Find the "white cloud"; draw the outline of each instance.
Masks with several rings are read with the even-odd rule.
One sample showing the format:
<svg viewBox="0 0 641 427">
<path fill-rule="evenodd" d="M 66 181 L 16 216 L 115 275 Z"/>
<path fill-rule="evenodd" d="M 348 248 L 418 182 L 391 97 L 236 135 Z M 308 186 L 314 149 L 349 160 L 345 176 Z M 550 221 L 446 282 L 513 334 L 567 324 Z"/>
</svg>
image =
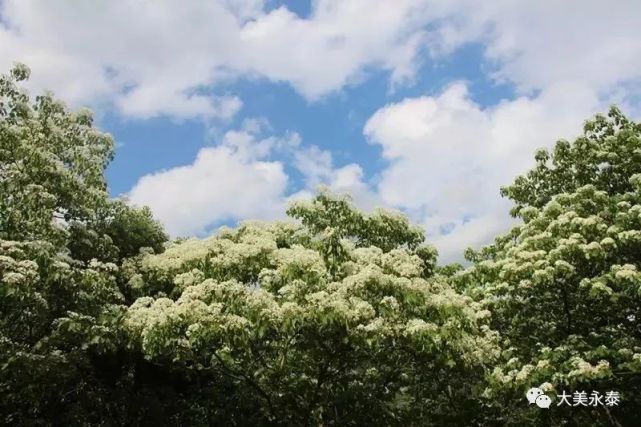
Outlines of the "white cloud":
<svg viewBox="0 0 641 427">
<path fill-rule="evenodd" d="M 537 89 L 568 80 L 604 87 L 626 81 L 637 80 L 641 77 L 641 40 L 638 36 L 638 29 L 641 24 L 641 3 L 635 0 L 621 0 L 611 4 L 596 0 L 568 0 L 561 2 L 550 0 L 532 0 L 516 2 L 508 0 L 485 2 L 470 0 L 450 0 L 446 2 L 426 0 L 426 4 L 440 10 L 432 16 L 440 16 L 439 22 L 430 36 L 430 50 L 434 56 L 448 54 L 466 42 L 483 42 L 487 59 L 494 61 L 497 68 L 496 76 L 514 82 L 524 91 Z"/>
<path fill-rule="evenodd" d="M 177 167 L 141 177 L 127 195 L 132 204 L 150 206 L 156 216 L 173 236 L 194 235 L 203 234 L 212 224 L 245 219 L 275 219 L 284 217 L 287 204 L 290 200 L 312 197 L 319 185 L 324 185 L 337 192 L 346 192 L 352 195 L 359 206 L 369 210 L 382 202 L 369 188 L 359 165 L 353 164 L 335 168 L 330 153 L 315 146 L 301 147 L 301 137 L 296 133 L 288 133 L 279 138 L 272 136 L 262 138 L 258 137 L 269 124 L 261 120 L 251 120 L 243 124 L 243 129 L 227 131 L 222 137 L 219 146 L 201 148 L 192 164 Z M 293 158 L 293 164 L 306 178 L 302 188 L 291 195 L 288 186 L 290 179 L 285 170 L 283 159 Z"/>
<path fill-rule="evenodd" d="M 444 260 L 460 258 L 463 249 L 469 245 L 477 246 L 486 243 L 500 231 L 505 230 L 511 222 L 508 214 L 509 203 L 499 197 L 499 186 L 510 183 L 516 175 L 525 171 L 532 163 L 535 148 L 552 145 L 558 138 L 575 136 L 580 131 L 583 120 L 602 106 L 592 91 L 581 85 L 559 85 L 548 88 L 535 98 L 523 97 L 503 102 L 493 108 L 484 108 L 470 100 L 466 84 L 460 82 L 452 85 L 435 97 L 409 98 L 378 110 L 366 124 L 364 131 L 370 142 L 382 146 L 383 156 L 391 163 L 382 173 L 378 189 L 381 198 L 387 204 L 404 209 L 426 227 L 429 238 L 439 246 Z"/>
<path fill-rule="evenodd" d="M 124 94 L 117 99 L 116 103 L 121 113 L 127 116 L 142 119 L 163 115 L 179 119 L 198 117 L 207 118 L 230 119 L 242 108 L 242 101 L 237 96 L 220 96 L 188 95 L 181 91 L 169 92 L 150 83 L 129 93 Z"/>
<path fill-rule="evenodd" d="M 231 130 L 224 135 L 222 141 L 223 145 L 232 149 L 238 157 L 249 160 L 254 160 L 266 158 L 274 151 L 290 151 L 296 148 L 301 142 L 300 136 L 296 133 L 289 133 L 280 139 L 272 136 L 262 139 L 257 139 L 258 132 L 252 132 L 248 130 Z"/>
<path fill-rule="evenodd" d="M 333 171 L 332 161 L 332 154 L 328 151 L 322 150 L 316 146 L 311 146 L 303 150 L 298 151 L 294 156 L 294 165 L 304 176 L 307 187 L 313 188 L 330 179 Z"/>
<path fill-rule="evenodd" d="M 246 25 L 241 32 L 241 39 L 247 51 L 245 59 L 247 68 L 272 79 L 289 82 L 305 96 L 314 99 L 336 90 L 360 76 L 366 66 L 374 66 L 391 71 L 393 80 L 411 79 L 416 69 L 415 64 L 424 34 L 422 27 L 425 23 L 424 2 L 417 0 L 397 0 L 391 8 L 389 2 L 365 0 L 319 0 L 314 3 L 311 19 L 301 19 L 287 9 L 282 7 Z"/>
<path fill-rule="evenodd" d="M 265 159 L 274 151 L 286 147 L 295 147 L 299 141 L 298 135 L 292 134 L 282 139 L 274 138 L 258 139 L 252 134 L 242 131 L 231 131 L 226 133 L 220 146 L 202 148 L 192 164 L 174 168 L 142 177 L 130 191 L 128 197 L 133 204 L 150 206 L 156 216 L 173 236 L 202 234 L 209 225 L 222 221 L 246 218 L 271 219 L 284 215 L 284 197 L 288 181 L 282 162 Z"/>
<path fill-rule="evenodd" d="M 233 97 L 203 95 L 195 92 L 213 81 L 215 68 L 220 59 L 232 54 L 238 47 L 239 19 L 219 2 L 189 1 L 179 4 L 169 0 L 149 1 L 108 1 L 100 0 L 89 2 L 63 1 L 55 2 L 31 0 L 9 1 L 1 3 L 4 28 L 0 27 L 0 64 L 5 69 L 14 61 L 26 62 L 32 69 L 32 82 L 36 89 L 48 88 L 54 90 L 64 99 L 74 104 L 86 103 L 115 105 L 125 115 L 144 118 L 156 115 L 184 117 L 227 117 L 240 107 L 239 100 Z"/>
<path fill-rule="evenodd" d="M 464 0 L 440 3 L 442 20 L 430 37 L 430 51 L 434 58 L 446 56 L 466 42 L 482 42 L 485 46 L 485 56 L 494 65 L 493 78 L 514 83 L 521 96 L 513 100 L 505 100 L 493 107 L 482 107 L 471 100 L 465 83 L 452 84 L 437 96 L 410 98 L 382 108 L 371 117 L 363 131 L 371 142 L 380 145 L 390 164 L 382 173 L 378 189 L 383 200 L 392 205 L 404 208 L 425 225 L 430 238 L 441 250 L 443 261 L 460 259 L 463 247 L 485 245 L 499 232 L 507 229 L 512 221 L 507 214 L 510 203 L 499 197 L 498 189 L 531 166 L 534 148 L 551 145 L 558 138 L 575 136 L 580 131 L 582 122 L 595 112 L 602 111 L 612 102 L 622 103 L 638 113 L 638 96 L 641 90 L 641 39 L 637 30 L 641 25 L 641 3 L 634 1 L 617 2 L 616 7 L 597 1 L 476 2 Z"/>
<path fill-rule="evenodd" d="M 603 91 L 613 91 L 619 83 L 641 80 L 641 37 L 637 37 L 641 21 L 641 3 L 636 0 L 620 0 L 613 6 L 597 0 L 540 1 L 398 0 L 315 0 L 309 18 L 302 19 L 283 6 L 266 12 L 264 0 L 189 0 L 178 5 L 172 0 L 141 1 L 99 0 L 90 2 L 31 0 L 6 0 L 0 4 L 3 26 L 0 26 L 0 65 L 4 70 L 16 59 L 32 65 L 35 88 L 51 88 L 69 102 L 113 105 L 128 116 L 147 118 L 155 115 L 228 118 L 241 107 L 240 100 L 233 96 L 202 91 L 234 78 L 252 76 L 291 83 L 302 95 L 313 100 L 360 80 L 369 68 L 389 70 L 392 85 L 412 80 L 426 56 L 420 53 L 427 46 L 435 61 L 467 42 L 483 42 L 487 59 L 495 63 L 495 77 L 513 82 L 523 91 L 537 90 L 562 82 L 580 82 Z"/>
<path fill-rule="evenodd" d="M 398 0 L 392 8 L 386 1 L 354 0 L 315 0 L 310 19 L 302 19 L 284 7 L 266 12 L 262 0 L 190 0 L 177 5 L 173 0 L 142 1 L 100 0 L 80 4 L 75 1 L 7 0 L 0 3 L 3 27 L 0 24 L 0 67 L 7 69 L 13 61 L 23 61 L 33 68 L 33 89 L 49 88 L 71 103 L 114 106 L 126 116 L 144 118 L 160 115 L 176 117 L 228 118 L 241 107 L 240 100 L 233 96 L 202 91 L 238 77 L 265 77 L 271 80 L 288 82 L 309 99 L 315 99 L 339 89 L 362 74 L 370 66 L 391 70 L 393 81 L 411 80 L 416 70 L 416 55 L 423 41 L 421 0 Z"/>
<path fill-rule="evenodd" d="M 244 119 L 240 127 L 247 132 L 255 134 L 259 134 L 268 131 L 272 130 L 271 123 L 264 117 L 249 117 Z"/>
</svg>

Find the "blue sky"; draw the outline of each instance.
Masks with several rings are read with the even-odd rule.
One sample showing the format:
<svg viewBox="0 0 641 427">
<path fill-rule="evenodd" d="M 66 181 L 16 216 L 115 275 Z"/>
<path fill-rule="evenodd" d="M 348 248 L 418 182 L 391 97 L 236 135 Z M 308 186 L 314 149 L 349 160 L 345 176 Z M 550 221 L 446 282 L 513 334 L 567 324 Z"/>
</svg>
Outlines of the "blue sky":
<svg viewBox="0 0 641 427">
<path fill-rule="evenodd" d="M 201 120 L 173 121 L 164 117 L 139 121 L 124 120 L 120 115 L 108 115 L 102 118 L 101 126 L 112 134 L 119 144 L 118 154 L 108 171 L 111 192 L 115 195 L 127 192 L 141 176 L 156 171 L 190 163 L 203 144 L 215 144 L 224 130 L 239 128 L 246 119 L 263 118 L 269 122 L 271 132 L 277 135 L 293 130 L 299 133 L 305 142 L 332 151 L 337 164 L 359 163 L 368 176 L 374 176 L 386 163 L 380 156 L 380 148 L 368 144 L 362 130 L 367 120 L 383 105 L 399 101 L 407 97 L 437 93 L 453 81 L 464 80 L 470 83 L 471 99 L 485 106 L 490 106 L 513 94 L 511 85 L 494 83 L 482 70 L 484 63 L 481 45 L 468 45 L 436 67 L 425 66 L 412 84 L 391 91 L 389 87 L 389 72 L 370 70 L 363 84 L 348 87 L 317 102 L 309 102 L 288 85 L 265 80 L 244 79 L 224 86 L 223 90 L 236 95 L 245 101 L 242 109 L 230 120 L 222 124 L 213 124 L 213 130 Z M 292 186 L 300 188 L 301 184 L 293 181 Z M 293 2 L 300 5 L 309 2 Z M 147 157 L 145 163 L 139 160 Z M 153 157 L 148 155 L 153 150 Z"/>
<path fill-rule="evenodd" d="M 250 218 L 281 219 L 288 201 L 311 196 L 319 184 L 350 194 L 361 208 L 385 207 L 402 210 L 426 229 L 427 238 L 438 247 L 443 262 L 460 260 L 464 247 L 482 245 L 510 227 L 509 202 L 499 198 L 499 188 L 530 167 L 533 150 L 576 135 L 585 119 L 617 102 L 629 114 L 638 118 L 641 104 L 641 2 L 619 0 L 617 9 L 597 1 L 553 1 L 493 2 L 421 0 L 327 0 L 305 1 L 243 0 L 135 1 L 56 2 L 7 0 L 0 2 L 0 64 L 6 70 L 16 60 L 32 67 L 31 92 L 50 89 L 74 108 L 88 106 L 96 111 L 99 127 L 111 133 L 117 142 L 116 158 L 106 171 L 112 195 L 126 195 L 133 204 L 148 204 L 173 235 L 205 235 L 220 225 Z"/>
</svg>

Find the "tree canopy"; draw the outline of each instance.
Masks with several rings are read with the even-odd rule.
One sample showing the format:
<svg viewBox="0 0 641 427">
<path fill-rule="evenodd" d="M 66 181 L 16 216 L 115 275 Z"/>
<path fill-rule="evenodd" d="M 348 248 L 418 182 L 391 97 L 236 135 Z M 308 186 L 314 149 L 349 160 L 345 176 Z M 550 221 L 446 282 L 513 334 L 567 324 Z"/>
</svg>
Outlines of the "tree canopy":
<svg viewBox="0 0 641 427">
<path fill-rule="evenodd" d="M 480 252 L 468 251 L 468 257 L 475 262 L 470 268 L 453 276 L 457 289 L 462 289 L 492 313 L 492 327 L 502 338 L 503 362 L 498 364 L 490 378 L 491 388 L 506 401 L 517 402 L 507 396 L 523 394 L 533 384 L 546 384 L 550 391 L 573 390 L 618 390 L 627 403 L 614 414 L 603 411 L 555 413 L 556 423 L 568 418 L 579 424 L 618 425 L 617 416 L 631 421 L 641 406 L 641 332 L 639 325 L 641 308 L 641 126 L 625 118 L 617 108 L 612 108 L 607 117 L 599 116 L 585 123 L 585 133 L 573 142 L 558 141 L 551 154 L 543 150 L 537 152 L 535 168 L 502 191 L 517 203 L 514 212 L 525 222 Z M 513 413 L 525 417 L 537 414 L 519 414 L 518 402 Z M 513 423 L 525 422 L 514 414 Z"/>
<path fill-rule="evenodd" d="M 95 128 L 90 111 L 71 111 L 49 93 L 32 100 L 19 84 L 29 76 L 28 68 L 19 65 L 0 79 L 0 420 L 7 425 L 551 425 L 634 425 L 641 403 L 641 127 L 615 108 L 586 122 L 584 134 L 572 142 L 559 141 L 551 151 L 537 151 L 534 168 L 500 191 L 516 203 L 512 212 L 523 222 L 480 251 L 467 250 L 468 266 L 437 266 L 437 251 L 425 241 L 424 231 L 397 212 L 381 210 L 361 213 L 347 197 L 322 190 L 312 199 L 291 204 L 287 220 L 270 222 L 247 221 L 233 228 L 222 228 L 210 237 L 171 241 L 148 208 L 138 208 L 109 197 L 103 172 L 113 156 L 113 139 Z M 537 386 L 554 398 L 564 390 L 616 390 L 621 396 L 620 406 L 538 408 L 527 404 L 524 393 Z"/>
<path fill-rule="evenodd" d="M 122 285 L 119 265 L 123 258 L 138 254 L 143 246 L 160 249 L 167 236 L 148 210 L 129 207 L 121 201 L 109 199 L 104 178 L 104 169 L 113 156 L 113 138 L 95 129 L 90 111 L 71 112 L 49 93 L 32 100 L 17 83 L 29 77 L 28 67 L 18 65 L 7 75 L 0 77 L 0 278 L 0 409 L 3 424 L 24 425 L 74 425 L 103 423 L 111 412 L 109 394 L 115 391 L 99 377 L 107 374 L 105 355 L 120 352 L 125 342 L 118 324 L 128 305 L 127 291 Z M 127 395 L 116 398 L 125 403 Z M 120 381 L 110 377 L 107 381 Z"/>
</svg>

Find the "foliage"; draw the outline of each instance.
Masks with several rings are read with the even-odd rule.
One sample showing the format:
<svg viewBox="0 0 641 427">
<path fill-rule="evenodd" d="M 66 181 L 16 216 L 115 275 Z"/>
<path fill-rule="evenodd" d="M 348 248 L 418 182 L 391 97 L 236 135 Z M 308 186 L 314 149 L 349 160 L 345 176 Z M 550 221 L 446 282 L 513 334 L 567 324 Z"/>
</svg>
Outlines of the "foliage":
<svg viewBox="0 0 641 427">
<path fill-rule="evenodd" d="M 377 236 L 343 226 L 331 217 L 337 204 L 347 219 L 361 216 L 346 200 L 322 194 L 312 201 L 292 208 L 296 212 L 303 212 L 317 224 L 327 224 L 325 229 L 287 223 L 248 223 L 205 240 L 191 240 L 169 247 L 163 254 L 144 257 L 131 283 L 145 294 L 157 294 L 138 299 L 129 309 L 124 323 L 135 347 L 156 364 L 181 372 L 186 377 L 198 377 L 203 386 L 199 394 L 213 396 L 198 412 L 210 415 L 203 422 L 212 423 L 223 414 L 228 424 L 363 425 L 374 416 L 381 424 L 407 424 L 419 419 L 440 423 L 468 423 L 476 417 L 471 408 L 480 404 L 472 398 L 483 390 L 475 386 L 488 363 L 496 356 L 495 335 L 485 326 L 487 312 L 478 309 L 467 297 L 457 294 L 444 283 L 430 283 L 424 278 L 425 264 L 412 248 L 416 239 L 409 228 L 401 231 L 410 239 L 398 242 L 398 215 L 379 212 L 371 219 Z M 374 246 L 358 246 L 372 238 L 397 242 L 398 247 L 386 251 Z M 324 256 L 328 253 L 341 253 L 340 260 Z"/>
<path fill-rule="evenodd" d="M 164 248 L 164 243 L 168 240 L 168 236 L 158 221 L 154 219 L 150 209 L 146 207 L 140 208 L 129 206 L 122 200 L 109 200 L 99 208 L 89 221 L 70 221 L 68 230 L 71 235 L 68 242 L 68 246 L 74 258 L 86 261 L 96 258 L 105 261 L 117 262 L 138 255 L 141 248 L 148 248 L 156 252 L 162 252 Z"/>
<path fill-rule="evenodd" d="M 18 65 L 10 74 L 0 77 L 0 391 L 0 412 L 3 424 L 47 424 L 76 425 L 99 421 L 101 412 L 107 410 L 106 394 L 98 378 L 101 372 L 95 365 L 95 358 L 118 351 L 122 339 L 117 323 L 127 305 L 119 281 L 119 268 L 114 262 L 139 250 L 140 246 L 158 246 L 167 238 L 147 210 L 138 210 L 108 199 L 104 177 L 104 169 L 112 157 L 113 142 L 110 136 L 94 129 L 89 111 L 71 112 L 50 94 L 36 97 L 34 103 L 16 83 L 27 78 L 30 70 Z M 133 229 L 137 235 L 124 232 Z"/>
<path fill-rule="evenodd" d="M 457 288 L 463 289 L 492 313 L 492 326 L 502 337 L 503 357 L 490 379 L 491 391 L 500 402 L 517 402 L 505 421 L 518 425 L 537 419 L 543 425 L 563 423 L 607 425 L 633 421 L 641 402 L 641 335 L 638 322 L 641 317 L 641 167 L 641 127 L 625 118 L 613 107 L 607 119 L 600 116 L 586 124 L 586 134 L 571 144 L 563 141 L 558 143 L 551 156 L 540 152 L 534 169 L 505 190 L 517 203 L 516 212 L 525 222 L 477 254 L 471 251 L 467 255 L 476 262 L 471 268 L 454 276 Z M 586 411 L 552 411 L 551 419 L 534 410 L 523 413 L 520 402 L 512 396 L 522 396 L 528 388 L 543 384 L 553 393 L 564 390 L 617 390 L 626 404 L 612 413 L 603 408 Z"/>
<path fill-rule="evenodd" d="M 529 206 L 542 209 L 556 194 L 571 193 L 586 185 L 593 185 L 596 189 L 605 191 L 609 194 L 621 194 L 634 189 L 630 179 L 633 175 L 641 173 L 641 145 L 638 140 L 641 130 L 641 123 L 636 123 L 630 120 L 616 107 L 612 107 L 607 116 L 598 115 L 584 124 L 584 134 L 571 143 L 564 140 L 558 141 L 551 152 L 544 149 L 538 150 L 535 156 L 536 166 L 526 174 L 518 177 L 512 185 L 502 188 L 501 193 L 516 202 L 512 213 L 518 216 L 522 209 Z"/>
</svg>

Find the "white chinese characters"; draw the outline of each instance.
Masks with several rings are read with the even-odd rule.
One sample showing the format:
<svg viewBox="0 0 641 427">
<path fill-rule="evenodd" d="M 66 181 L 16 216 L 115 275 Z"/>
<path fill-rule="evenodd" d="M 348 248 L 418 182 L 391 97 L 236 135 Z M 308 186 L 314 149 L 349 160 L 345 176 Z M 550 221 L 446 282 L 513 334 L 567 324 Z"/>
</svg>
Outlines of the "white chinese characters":
<svg viewBox="0 0 641 427">
<path fill-rule="evenodd" d="M 564 389 L 561 394 L 557 395 L 558 399 L 557 406 L 565 405 L 570 406 L 587 406 L 585 407 L 608 406 L 610 407 L 619 405 L 620 399 L 619 393 L 615 391 L 609 391 L 604 395 L 597 391 L 592 391 L 589 395 L 584 391 L 574 391 L 573 394 L 568 394 Z"/>
</svg>

